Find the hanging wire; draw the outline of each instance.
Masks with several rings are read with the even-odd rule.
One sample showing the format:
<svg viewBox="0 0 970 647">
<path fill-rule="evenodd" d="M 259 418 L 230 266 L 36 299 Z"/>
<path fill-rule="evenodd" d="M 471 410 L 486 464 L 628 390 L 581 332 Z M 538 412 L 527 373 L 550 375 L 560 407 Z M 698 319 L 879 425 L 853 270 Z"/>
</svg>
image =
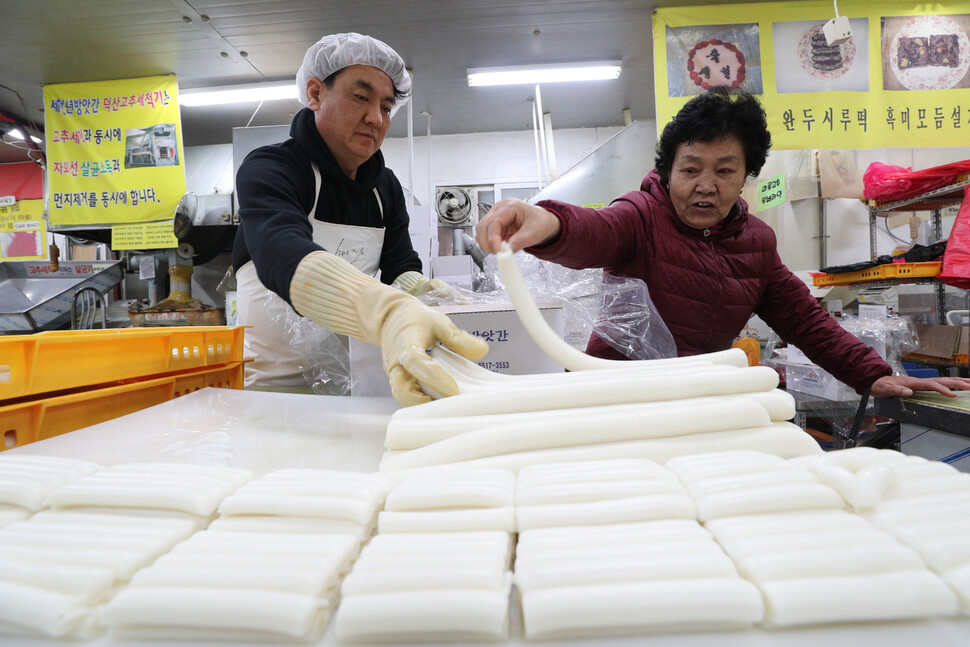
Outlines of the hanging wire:
<svg viewBox="0 0 970 647">
<path fill-rule="evenodd" d="M 898 241 L 908 245 L 912 244 L 912 240 L 905 240 L 895 235 L 891 230 L 888 222 L 888 218 L 883 218 L 884 222 L 885 228 L 887 232 L 890 236 Z"/>
</svg>

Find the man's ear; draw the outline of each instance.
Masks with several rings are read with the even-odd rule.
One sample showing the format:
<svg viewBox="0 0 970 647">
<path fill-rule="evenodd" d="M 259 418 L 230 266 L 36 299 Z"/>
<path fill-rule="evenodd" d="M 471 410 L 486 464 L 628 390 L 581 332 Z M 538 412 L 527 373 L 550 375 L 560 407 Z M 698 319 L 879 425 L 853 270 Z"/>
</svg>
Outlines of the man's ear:
<svg viewBox="0 0 970 647">
<path fill-rule="evenodd" d="M 305 90 L 308 107 L 312 110 L 318 110 L 323 98 L 322 93 L 324 92 L 325 88 L 322 82 L 318 79 L 312 76 L 307 82 Z"/>
</svg>

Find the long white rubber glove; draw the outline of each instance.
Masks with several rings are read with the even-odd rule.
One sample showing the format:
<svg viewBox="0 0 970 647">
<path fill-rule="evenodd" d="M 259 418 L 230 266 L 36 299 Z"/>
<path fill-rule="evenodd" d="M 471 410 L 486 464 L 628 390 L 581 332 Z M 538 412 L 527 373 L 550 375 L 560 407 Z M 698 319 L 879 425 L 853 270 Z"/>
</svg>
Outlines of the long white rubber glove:
<svg viewBox="0 0 970 647">
<path fill-rule="evenodd" d="M 427 355 L 426 350 L 438 342 L 468 359 L 477 360 L 488 352 L 486 341 L 458 329 L 446 316 L 425 306 L 412 296 L 390 287 L 362 273 L 345 261 L 327 252 L 319 251 L 308 255 L 299 263 L 290 285 L 290 300 L 297 312 L 331 331 L 350 336 L 382 347 L 383 367 L 390 380 L 392 394 L 404 407 L 431 401 L 430 397 L 423 392 L 419 383 L 443 396 L 456 395 L 458 388 L 453 378 Z"/>
<path fill-rule="evenodd" d="M 429 278 L 416 271 L 403 272 L 392 284 L 398 286 L 404 291 L 414 296 L 423 295 L 430 292 L 434 292 L 432 305 L 459 304 L 468 304 L 468 299 L 452 286 L 438 279 Z M 422 300 L 427 303 L 427 299 Z"/>
</svg>

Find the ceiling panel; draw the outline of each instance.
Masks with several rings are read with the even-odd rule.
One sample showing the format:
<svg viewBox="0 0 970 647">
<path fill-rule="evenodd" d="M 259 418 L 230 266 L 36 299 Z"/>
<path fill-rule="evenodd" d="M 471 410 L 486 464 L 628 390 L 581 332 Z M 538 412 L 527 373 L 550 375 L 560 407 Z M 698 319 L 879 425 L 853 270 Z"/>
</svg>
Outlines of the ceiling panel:
<svg viewBox="0 0 970 647">
<path fill-rule="evenodd" d="M 691 0 L 554 0 L 532 1 L 500 0 L 97 0 L 0 0 L 4 30 L 0 77 L 0 111 L 18 118 L 43 122 L 42 84 L 102 80 L 175 73 L 182 89 L 293 78 L 307 47 L 324 34 L 354 30 L 386 41 L 402 55 L 414 75 L 413 116 L 415 132 L 424 133 L 428 124 L 421 111 L 430 113 L 433 135 L 531 129 L 534 87 L 467 88 L 466 67 L 620 59 L 625 70 L 618 81 L 542 86 L 541 99 L 556 128 L 622 126 L 625 107 L 636 120 L 654 116 L 651 16 L 655 7 L 695 5 Z M 231 107 L 182 108 L 182 122 L 186 146 L 230 143 L 233 126 L 286 124 L 300 106 L 295 102 L 272 102 Z M 402 110 L 396 117 L 388 136 L 405 137 L 407 113 Z M 0 161 L 23 158 L 19 151 L 0 144 Z M 729 4 L 721 0 L 709 0 L 703 4 Z"/>
</svg>

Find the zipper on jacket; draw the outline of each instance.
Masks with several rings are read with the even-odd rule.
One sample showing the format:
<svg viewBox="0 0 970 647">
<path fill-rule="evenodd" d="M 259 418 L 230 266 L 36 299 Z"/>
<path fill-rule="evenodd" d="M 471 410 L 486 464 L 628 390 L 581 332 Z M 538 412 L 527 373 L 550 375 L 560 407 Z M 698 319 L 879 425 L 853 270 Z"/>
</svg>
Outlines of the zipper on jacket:
<svg viewBox="0 0 970 647">
<path fill-rule="evenodd" d="M 711 232 L 710 228 L 705 228 L 702 233 L 706 242 L 707 242 L 713 252 L 714 246 L 713 239 L 711 236 L 712 232 Z"/>
</svg>

